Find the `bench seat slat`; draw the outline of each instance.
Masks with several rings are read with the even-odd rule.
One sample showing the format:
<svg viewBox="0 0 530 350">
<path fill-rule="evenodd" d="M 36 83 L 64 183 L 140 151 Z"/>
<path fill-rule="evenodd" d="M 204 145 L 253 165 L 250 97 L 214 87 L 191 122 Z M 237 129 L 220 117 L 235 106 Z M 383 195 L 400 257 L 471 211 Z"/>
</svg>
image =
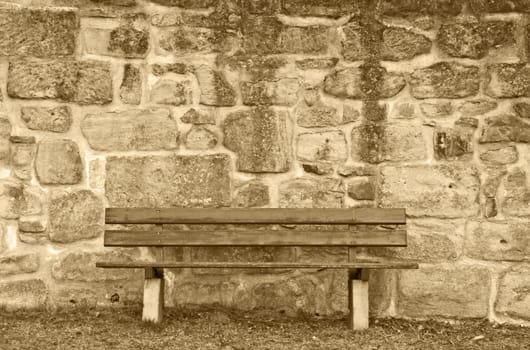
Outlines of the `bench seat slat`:
<svg viewBox="0 0 530 350">
<path fill-rule="evenodd" d="M 96 266 L 102 268 L 194 268 L 296 268 L 311 269 L 315 268 L 322 269 L 343 269 L 366 268 L 375 269 L 379 268 L 390 269 L 418 269 L 418 264 L 414 262 L 377 260 L 359 260 L 348 263 L 302 263 L 280 262 L 271 263 L 265 262 L 140 262 L 97 262 Z"/>
<path fill-rule="evenodd" d="M 104 245 L 109 246 L 131 247 L 138 246 L 407 246 L 406 229 L 383 230 L 370 227 L 365 229 L 355 228 L 349 230 L 335 231 L 271 230 L 196 230 L 184 231 L 162 230 L 158 232 L 152 231 L 105 230 Z"/>
<path fill-rule="evenodd" d="M 254 224 L 378 224 L 406 224 L 405 209 L 399 208 L 327 208 L 323 209 L 309 208 L 300 209 L 288 208 L 158 208 L 106 208 L 106 223 L 111 224 Z"/>
</svg>

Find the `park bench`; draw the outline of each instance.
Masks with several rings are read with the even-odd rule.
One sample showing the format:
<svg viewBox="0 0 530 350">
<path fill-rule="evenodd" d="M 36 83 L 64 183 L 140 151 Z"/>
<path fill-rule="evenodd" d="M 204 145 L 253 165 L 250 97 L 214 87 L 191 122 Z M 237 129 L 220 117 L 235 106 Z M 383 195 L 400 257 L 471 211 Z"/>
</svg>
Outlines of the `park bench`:
<svg viewBox="0 0 530 350">
<path fill-rule="evenodd" d="M 349 209 L 290 209 L 268 208 L 162 208 L 158 209 L 136 208 L 106 208 L 105 224 L 155 224 L 156 230 L 105 230 L 104 245 L 108 247 L 154 247 L 159 253 L 165 247 L 223 246 L 227 247 L 246 246 L 307 246 L 326 247 L 331 246 L 354 247 L 394 247 L 407 245 L 406 220 L 405 210 L 392 208 L 384 209 L 365 208 Z M 143 320 L 157 323 L 162 320 L 164 297 L 164 268 L 278 268 L 301 269 L 344 269 L 348 271 L 348 286 L 349 320 L 351 329 L 358 330 L 368 328 L 368 281 L 370 269 L 414 269 L 419 267 L 413 262 L 378 259 L 358 259 L 348 256 L 348 263 L 323 262 L 255 262 L 165 261 L 163 254 L 158 254 L 155 262 L 139 261 L 97 262 L 96 266 L 103 268 L 145 268 L 143 307 Z M 209 229 L 187 230 L 177 230 L 164 227 L 163 224 L 185 224 L 189 225 L 222 224 L 231 224 L 232 229 L 213 230 Z M 294 230 L 291 225 L 326 225 L 325 230 L 310 229 L 306 230 Z M 238 226 L 248 224 L 274 225 L 258 229 Z"/>
</svg>

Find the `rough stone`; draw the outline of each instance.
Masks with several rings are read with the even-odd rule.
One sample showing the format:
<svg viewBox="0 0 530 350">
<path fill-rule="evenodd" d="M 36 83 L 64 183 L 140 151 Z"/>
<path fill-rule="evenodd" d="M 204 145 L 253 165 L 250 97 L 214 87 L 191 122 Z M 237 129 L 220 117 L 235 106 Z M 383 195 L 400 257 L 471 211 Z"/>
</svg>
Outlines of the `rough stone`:
<svg viewBox="0 0 530 350">
<path fill-rule="evenodd" d="M 502 63 L 498 64 L 493 64 L 488 66 L 488 70 L 490 78 L 485 93 L 492 97 L 501 98 L 530 97 L 530 67 L 522 63 L 516 63 L 512 64 L 506 63 Z"/>
<path fill-rule="evenodd" d="M 496 101 L 485 99 L 478 99 L 474 100 L 470 100 L 463 103 L 459 106 L 458 111 L 464 116 L 477 116 L 485 114 L 497 108 L 498 104 Z"/>
<path fill-rule="evenodd" d="M 318 162 L 304 163 L 303 162 L 302 167 L 306 173 L 312 173 L 318 175 L 331 175 L 334 171 L 333 163 L 328 161 L 316 161 Z"/>
<path fill-rule="evenodd" d="M 70 9 L 48 8 L 44 9 L 15 7 L 0 8 L 0 21 L 2 24 L 2 30 L 0 33 L 0 56 L 26 56 L 45 57 L 68 56 L 74 53 L 76 46 L 76 40 L 79 28 L 77 14 Z"/>
<path fill-rule="evenodd" d="M 139 277 L 138 270 L 130 269 L 100 269 L 95 266 L 97 261 L 121 261 L 130 262 L 134 261 L 133 255 L 120 251 L 116 251 L 98 252 L 89 252 L 83 251 L 66 253 L 58 258 L 56 262 L 52 265 L 51 272 L 53 279 L 61 281 L 94 282 L 129 280 L 135 277 Z"/>
<path fill-rule="evenodd" d="M 67 60 L 63 61 L 37 62 L 26 61 L 9 62 L 7 92 L 10 97 L 25 99 L 56 99 L 67 102 L 74 102 L 82 105 L 95 104 L 101 105 L 112 102 L 112 75 L 109 63 L 91 60 L 81 61 Z"/>
<path fill-rule="evenodd" d="M 447 98 L 451 99 L 468 97 L 476 95 L 479 91 L 480 84 L 479 69 L 475 66 L 468 66 L 453 62 L 439 62 L 425 68 L 415 70 L 411 75 L 409 83 L 411 87 L 411 93 L 413 97 L 421 99 L 430 98 Z"/>
<path fill-rule="evenodd" d="M 136 11 L 135 7 L 137 4 L 137 0 L 120 0 L 104 1 L 82 0 L 31 0 L 31 5 L 34 6 L 48 7 L 52 6 L 61 7 L 72 7 L 77 8 L 80 16 L 97 17 L 117 17 L 127 13 L 130 11 Z"/>
<path fill-rule="evenodd" d="M 120 88 L 120 98 L 123 103 L 127 104 L 136 105 L 140 104 L 141 100 L 142 92 L 142 79 L 140 69 L 136 66 L 128 63 L 124 65 L 124 70 L 122 82 Z"/>
<path fill-rule="evenodd" d="M 339 60 L 338 58 L 333 57 L 331 58 L 311 58 L 299 60 L 296 61 L 295 64 L 298 69 L 305 70 L 311 70 L 329 69 L 335 67 Z"/>
<path fill-rule="evenodd" d="M 530 259 L 530 222 L 508 221 L 470 221 L 467 225 L 465 245 L 465 253 L 468 257 L 481 260 L 508 261 L 521 261 Z"/>
<path fill-rule="evenodd" d="M 423 1 L 407 0 L 383 0 L 381 6 L 381 10 L 385 15 L 392 16 L 401 17 L 422 14 L 449 16 L 455 16 L 461 12 L 464 4 L 461 0 L 427 0 Z"/>
<path fill-rule="evenodd" d="M 13 174 L 17 177 L 23 180 L 30 180 L 32 175 L 32 167 L 35 156 L 36 151 L 35 138 L 31 137 L 23 138 L 10 136 L 11 143 L 10 152 L 10 164 L 12 168 Z"/>
<path fill-rule="evenodd" d="M 5 276 L 17 274 L 31 273 L 37 271 L 39 267 L 39 257 L 37 253 L 16 254 L 12 254 L 0 256 L 0 276 Z"/>
<path fill-rule="evenodd" d="M 497 165 L 503 165 L 507 164 L 514 163 L 518 160 L 518 153 L 516 147 L 512 145 L 498 144 L 492 144 L 490 145 L 486 145 L 486 147 L 481 147 L 480 154 L 480 159 L 484 162 L 488 164 Z"/>
<path fill-rule="evenodd" d="M 353 128 L 351 135 L 351 153 L 354 161 L 365 161 L 371 163 L 379 163 L 385 161 L 396 161 L 421 160 L 426 158 L 427 152 L 423 134 L 420 126 L 416 126 L 405 123 L 380 123 L 366 122 Z"/>
<path fill-rule="evenodd" d="M 324 178 L 316 180 L 311 178 L 300 177 L 295 179 L 282 182 L 279 187 L 279 206 L 282 208 L 339 208 L 343 206 L 344 200 L 344 194 L 343 183 L 341 179 Z"/>
<path fill-rule="evenodd" d="M 421 262 L 429 263 L 444 262 L 454 262 L 460 258 L 463 252 L 465 220 L 414 219 L 407 221 L 407 247 L 391 248 L 374 248 L 369 251 L 378 256 L 401 259 L 409 259 Z"/>
<path fill-rule="evenodd" d="M 125 151 L 140 150 L 144 151 L 163 150 L 170 150 L 178 148 L 178 130 L 175 122 L 167 109 L 135 109 L 118 112 L 112 112 L 93 114 L 89 114 L 81 121 L 81 130 L 91 148 L 100 151 Z"/>
<path fill-rule="evenodd" d="M 336 108 L 327 105 L 320 100 L 315 103 L 309 106 L 307 103 L 303 102 L 297 107 L 295 113 L 297 120 L 297 125 L 308 128 L 319 127 L 335 126 L 339 125 L 341 121 Z"/>
<path fill-rule="evenodd" d="M 193 70 L 197 78 L 201 92 L 200 97 L 200 103 L 205 105 L 216 106 L 233 106 L 236 102 L 236 97 L 234 89 L 227 80 L 222 72 L 213 70 L 205 66 L 201 66 Z"/>
<path fill-rule="evenodd" d="M 434 154 L 436 160 L 444 160 L 471 159 L 473 152 L 473 138 L 474 130 L 469 128 L 459 127 L 450 128 L 444 127 L 436 127 L 433 134 Z"/>
<path fill-rule="evenodd" d="M 48 131 L 58 133 L 63 133 L 68 131 L 72 124 L 72 112 L 70 106 L 60 106 L 56 107 L 21 107 L 21 118 L 29 129 L 35 130 Z"/>
<path fill-rule="evenodd" d="M 192 93 L 190 83 L 188 80 L 178 81 L 167 79 L 161 79 L 152 87 L 150 97 L 151 102 L 158 104 L 171 105 L 177 106 L 192 103 Z"/>
<path fill-rule="evenodd" d="M 276 17 L 251 16 L 243 22 L 243 40 L 242 44 L 244 51 L 248 54 L 256 55 L 279 54 L 322 54 L 326 53 L 330 40 L 327 27 L 321 26 L 313 26 L 303 27 L 287 26 L 281 23 Z"/>
<path fill-rule="evenodd" d="M 469 117 L 461 117 L 455 121 L 455 126 L 464 127 L 468 128 L 477 129 L 479 125 L 479 122 L 477 118 Z"/>
<path fill-rule="evenodd" d="M 73 191 L 55 190 L 50 194 L 49 211 L 49 239 L 53 242 L 67 243 L 85 239 L 90 239 L 98 237 L 103 233 L 104 227 L 104 205 L 102 199 L 89 190 L 79 190 Z"/>
<path fill-rule="evenodd" d="M 161 30 L 159 37 L 159 46 L 164 50 L 173 54 L 210 53 L 229 52 L 235 44 L 236 40 L 234 34 L 222 29 L 180 26 L 167 30 Z"/>
<path fill-rule="evenodd" d="M 374 87 L 364 81 L 367 74 L 365 69 L 361 67 L 357 68 L 353 67 L 336 70 L 325 78 L 324 87 L 324 91 L 329 94 L 340 98 L 363 99 L 370 97 L 375 99 L 392 97 L 399 93 L 406 85 L 405 79 L 399 73 L 389 73 L 384 68 L 380 67 L 375 70 L 374 74 L 377 78 L 378 82 L 376 84 L 377 88 L 374 92 L 370 90 Z"/>
<path fill-rule="evenodd" d="M 479 141 L 481 143 L 508 142 L 512 141 L 517 142 L 530 143 L 530 123 L 512 114 L 508 114 L 504 115 L 500 115 L 486 118 L 482 129 Z"/>
<path fill-rule="evenodd" d="M 216 119 L 215 114 L 202 111 L 199 111 L 193 108 L 192 108 L 185 113 L 184 113 L 180 119 L 184 123 L 189 123 L 197 125 L 202 125 L 207 124 L 216 125 Z"/>
<path fill-rule="evenodd" d="M 263 207 L 269 205 L 270 201 L 269 190 L 268 186 L 258 181 L 250 181 L 237 188 L 232 205 L 232 206 L 237 207 Z"/>
<path fill-rule="evenodd" d="M 345 124 L 357 121 L 358 120 L 360 116 L 360 112 L 356 109 L 353 107 L 346 104 L 344 104 L 343 109 L 342 123 Z"/>
<path fill-rule="evenodd" d="M 0 114 L 0 160 L 8 159 L 9 153 L 10 144 L 9 139 L 11 134 L 12 128 L 11 124 L 7 116 Z"/>
<path fill-rule="evenodd" d="M 504 193 L 503 212 L 508 215 L 515 216 L 530 216 L 530 183 L 527 179 L 528 175 L 521 167 L 516 167 L 510 171 L 504 181 Z"/>
<path fill-rule="evenodd" d="M 347 183 L 347 192 L 348 196 L 356 200 L 375 200 L 375 185 L 373 179 L 367 178 L 361 178 L 357 179 L 354 179 Z"/>
<path fill-rule="evenodd" d="M 340 165 L 338 168 L 338 174 L 345 177 L 356 176 L 369 176 L 376 175 L 377 169 L 375 166 L 367 165 Z"/>
<path fill-rule="evenodd" d="M 487 12 L 492 13 L 517 12 L 530 12 L 530 4 L 525 0 L 469 0 L 470 7 L 474 12 L 481 13 Z"/>
<path fill-rule="evenodd" d="M 107 157 L 105 191 L 110 206 L 123 207 L 181 207 L 196 206 L 214 207 L 230 205 L 230 157 L 225 154 L 214 154 L 202 156 L 159 156 L 137 157 Z"/>
<path fill-rule="evenodd" d="M 348 157 L 346 138 L 343 132 L 338 130 L 338 131 L 315 132 L 299 134 L 297 138 L 297 157 L 299 160 L 312 162 L 321 161 L 344 162 Z"/>
<path fill-rule="evenodd" d="M 294 78 L 285 78 L 280 80 L 270 81 L 265 80 L 257 81 L 241 82 L 241 92 L 243 100 L 243 104 L 248 105 L 270 105 L 291 106 L 295 104 L 298 98 L 299 84 L 298 80 Z"/>
<path fill-rule="evenodd" d="M 149 50 L 149 34 L 147 26 L 139 24 L 140 21 L 129 20 L 114 29 L 88 28 L 84 28 L 84 38 L 86 50 L 90 54 L 104 55 L 131 58 L 144 58 L 147 54 Z"/>
<path fill-rule="evenodd" d="M 380 206 L 385 207 L 406 207 L 408 216 L 460 217 L 474 215 L 478 213 L 478 204 L 479 180 L 477 170 L 469 164 L 456 164 L 444 164 L 433 166 L 407 166 L 403 167 L 391 166 L 386 166 L 381 169 L 381 183 L 379 189 Z"/>
<path fill-rule="evenodd" d="M 286 112 L 276 112 L 270 109 L 264 108 L 253 108 L 255 109 L 230 113 L 226 118 L 223 125 L 224 140 L 223 141 L 224 146 L 238 155 L 237 164 L 237 170 L 247 172 L 285 172 L 289 170 L 291 157 L 288 137 L 287 134 L 287 123 L 289 118 Z"/>
<path fill-rule="evenodd" d="M 491 21 L 489 22 L 479 22 L 465 23 L 443 24 L 440 28 L 437 38 L 437 43 L 441 50 L 450 56 L 454 57 L 479 59 L 485 57 L 490 49 L 506 46 L 515 42 L 514 37 L 514 27 L 513 23 L 500 21 Z"/>
<path fill-rule="evenodd" d="M 173 63 L 155 64 L 151 65 L 151 71 L 153 75 L 158 77 L 163 75 L 167 73 L 184 74 L 193 72 L 194 70 L 193 66 L 190 66 L 184 63 L 180 63 Z"/>
<path fill-rule="evenodd" d="M 31 309 L 32 308 L 39 308 L 44 306 L 47 300 L 48 292 L 46 285 L 41 279 L 31 279 L 29 280 L 23 280 L 0 283 L 0 305 L 8 310 L 15 310 L 23 308 Z"/>
<path fill-rule="evenodd" d="M 392 117 L 398 119 L 414 119 L 416 116 L 416 108 L 415 104 L 410 103 L 406 102 L 402 102 L 404 103 L 399 103 L 395 105 L 395 106 L 392 110 Z"/>
<path fill-rule="evenodd" d="M 35 168 L 37 176 L 41 184 L 76 184 L 80 182 L 83 176 L 83 166 L 78 146 L 74 141 L 63 139 L 57 140 L 44 140 L 39 142 L 37 152 L 35 163 Z"/>
<path fill-rule="evenodd" d="M 397 308 L 399 314 L 411 317 L 431 317 L 435 316 L 452 317 L 486 317 L 488 313 L 488 302 L 490 291 L 490 278 L 488 270 L 482 267 L 456 266 L 449 268 L 434 267 L 423 267 L 418 270 L 408 270 L 400 272 L 398 287 L 398 295 Z"/>
<path fill-rule="evenodd" d="M 386 26 L 381 29 L 381 46 L 378 53 L 378 57 L 382 60 L 394 61 L 407 60 L 411 59 L 418 55 L 428 53 L 431 48 L 431 43 L 429 39 L 423 35 L 415 33 L 413 31 L 403 28 Z M 368 58 L 370 54 L 370 48 L 367 48 L 364 42 L 363 33 L 364 29 L 356 22 L 349 24 L 343 28 L 344 38 L 342 42 L 342 53 L 345 59 L 351 61 L 364 60 Z"/>
<path fill-rule="evenodd" d="M 530 103 L 520 102 L 516 102 L 512 104 L 513 108 L 513 109 L 519 117 L 527 119 L 530 119 Z"/>
<path fill-rule="evenodd" d="M 214 148 L 218 144 L 218 139 L 215 133 L 208 128 L 204 126 L 193 126 L 187 133 L 184 140 L 185 144 L 188 149 L 203 150 Z"/>
<path fill-rule="evenodd" d="M 432 118 L 441 118 L 450 116 L 453 112 L 453 106 L 451 102 L 425 102 L 420 104 L 420 109 L 425 117 Z"/>
<path fill-rule="evenodd" d="M 495 311 L 503 315 L 525 320 L 530 320 L 530 264 L 521 264 L 513 267 L 502 275 L 499 286 L 499 290 L 496 302 L 495 303 Z"/>
<path fill-rule="evenodd" d="M 331 0 L 326 1 L 316 0 L 287 0 L 283 1 L 282 12 L 288 15 L 295 16 L 308 16 L 329 17 L 336 18 L 354 13 L 359 13 L 360 5 L 356 3 L 345 2 L 341 0 Z"/>
<path fill-rule="evenodd" d="M 0 217 L 7 219 L 16 219 L 19 217 L 23 199 L 23 186 L 21 182 L 13 178 L 5 178 L 0 180 Z"/>
<path fill-rule="evenodd" d="M 18 221 L 18 227 L 19 231 L 27 233 L 41 233 L 45 231 L 47 227 L 48 223 L 48 217 L 45 215 L 35 215 L 31 216 L 21 216 Z M 28 239 L 24 240 L 27 244 L 30 239 L 29 237 L 25 237 Z M 41 236 L 44 238 L 44 235 L 38 235 Z"/>
</svg>

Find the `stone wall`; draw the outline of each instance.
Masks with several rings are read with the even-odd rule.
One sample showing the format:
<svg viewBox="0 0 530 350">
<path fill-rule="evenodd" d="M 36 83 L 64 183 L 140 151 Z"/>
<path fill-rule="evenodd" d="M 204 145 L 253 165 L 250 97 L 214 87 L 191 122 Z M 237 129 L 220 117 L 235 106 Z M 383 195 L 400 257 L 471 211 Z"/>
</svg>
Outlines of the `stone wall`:
<svg viewBox="0 0 530 350">
<path fill-rule="evenodd" d="M 96 259 L 155 259 L 149 249 L 102 249 L 103 215 L 105 206 L 275 207 L 407 207 L 409 247 L 396 249 L 356 249 L 351 254 L 420 259 L 422 267 L 416 271 L 381 271 L 372 273 L 371 313 L 409 317 L 477 317 L 514 322 L 530 322 L 530 65 L 530 2 L 523 0 L 350 0 L 18 0 L 0 4 L 0 218 L 0 303 L 10 308 L 38 306 L 136 304 L 141 301 L 142 271 L 96 270 Z M 271 307 L 289 313 L 341 314 L 347 310 L 345 271 L 239 271 L 182 269 L 168 272 L 167 304 L 216 303 L 242 308 Z M 165 249 L 165 259 L 186 260 L 314 261 L 319 259 L 346 260 L 347 249 L 257 248 L 224 249 Z"/>
</svg>

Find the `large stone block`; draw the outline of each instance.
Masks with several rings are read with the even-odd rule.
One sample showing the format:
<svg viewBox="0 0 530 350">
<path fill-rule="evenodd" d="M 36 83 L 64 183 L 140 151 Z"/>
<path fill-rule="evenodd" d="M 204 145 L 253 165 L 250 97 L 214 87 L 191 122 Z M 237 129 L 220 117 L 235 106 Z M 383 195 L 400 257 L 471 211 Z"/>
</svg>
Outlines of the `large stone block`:
<svg viewBox="0 0 530 350">
<path fill-rule="evenodd" d="M 168 52 L 175 54 L 213 53 L 228 52 L 235 46 L 237 40 L 233 32 L 227 31 L 221 28 L 206 28 L 198 27 L 178 26 L 175 28 L 165 29 L 160 31 L 159 38 L 159 47 Z"/>
<path fill-rule="evenodd" d="M 472 221 L 467 224 L 465 246 L 465 254 L 469 257 L 482 260 L 511 261 L 530 260 L 530 222 L 526 221 Z"/>
<path fill-rule="evenodd" d="M 522 264 L 515 266 L 503 274 L 500 279 L 499 289 L 497 299 L 495 303 L 495 311 L 501 314 L 519 319 L 530 320 L 530 264 Z"/>
<path fill-rule="evenodd" d="M 437 39 L 437 43 L 441 50 L 452 57 L 480 59 L 486 56 L 490 49 L 509 45 L 515 43 L 514 34 L 514 26 L 512 23 L 499 21 L 492 21 L 488 22 L 479 22 L 446 24 L 442 25 L 438 33 Z"/>
<path fill-rule="evenodd" d="M 486 268 L 470 266 L 456 266 L 448 268 L 437 266 L 423 266 L 418 270 L 403 270 L 400 274 L 398 282 L 398 293 L 397 306 L 398 314 L 411 317 L 431 317 L 435 316 L 450 317 L 486 317 L 488 313 L 488 303 L 490 291 L 490 277 L 489 272 Z"/>
<path fill-rule="evenodd" d="M 27 56 L 44 57 L 65 56 L 74 54 L 76 46 L 76 40 L 79 28 L 79 22 L 76 12 L 71 9 L 47 8 L 37 8 L 8 7 L 0 9 L 0 21 L 2 24 L 2 29 L 0 32 L 0 56 Z"/>
<path fill-rule="evenodd" d="M 229 114 L 226 118 L 223 125 L 224 139 L 224 146 L 238 155 L 237 164 L 238 171 L 253 172 L 285 172 L 289 170 L 291 160 L 290 143 L 287 134 L 287 123 L 289 118 L 286 112 L 275 112 L 274 110 L 266 108 L 253 108 L 255 109 L 236 112 Z"/>
<path fill-rule="evenodd" d="M 60 190 L 54 190 L 51 194 L 49 204 L 49 218 L 50 222 L 48 231 L 49 239 L 53 242 L 67 243 L 85 239 L 90 239 L 98 237 L 104 232 L 104 205 L 102 199 L 91 191 L 87 190 L 68 191 Z"/>
<path fill-rule="evenodd" d="M 282 12 L 288 15 L 295 16 L 308 16 L 329 17 L 336 18 L 354 13 L 358 13 L 360 9 L 360 2 L 346 2 L 342 0 L 286 0 L 283 1 Z"/>
<path fill-rule="evenodd" d="M 517 148 L 513 145 L 500 144 L 494 143 L 495 144 L 486 145 L 480 148 L 480 158 L 485 164 L 496 166 L 500 165 L 504 165 L 514 163 L 518 160 L 518 155 Z"/>
<path fill-rule="evenodd" d="M 280 80 L 270 81 L 265 80 L 245 82 L 241 83 L 241 92 L 243 100 L 243 104 L 255 106 L 256 105 L 272 105 L 291 106 L 295 104 L 298 98 L 298 93 L 300 86 L 297 78 L 285 78 Z"/>
<path fill-rule="evenodd" d="M 5 255 L 0 257 L 0 276 L 4 276 L 18 274 L 31 273 L 37 271 L 39 267 L 39 257 L 37 253 L 33 253 L 19 254 L 11 253 L 13 254 Z"/>
<path fill-rule="evenodd" d="M 345 162 L 348 157 L 346 138 L 343 132 L 339 130 L 335 131 L 317 132 L 299 134 L 297 138 L 297 159 L 304 161 L 322 161 Z"/>
<path fill-rule="evenodd" d="M 439 62 L 428 67 L 416 70 L 411 74 L 410 83 L 412 96 L 419 99 L 432 98 L 447 98 L 451 99 L 468 97 L 476 95 L 479 91 L 480 83 L 479 69 L 475 66 L 469 66 L 453 62 Z"/>
<path fill-rule="evenodd" d="M 78 146 L 74 141 L 64 139 L 60 140 L 56 140 L 51 139 L 39 142 L 36 156 L 35 167 L 37 176 L 41 184 L 76 184 L 80 182 L 83 176 L 83 166 Z"/>
<path fill-rule="evenodd" d="M 504 213 L 511 216 L 530 216 L 530 181 L 528 178 L 528 173 L 518 166 L 509 172 L 503 183 L 504 185 L 504 199 L 502 205 Z"/>
<path fill-rule="evenodd" d="M 523 63 L 501 63 L 488 66 L 489 77 L 489 81 L 485 92 L 491 97 L 500 98 L 530 97 L 530 66 L 528 66 Z"/>
<path fill-rule="evenodd" d="M 234 89 L 227 80 L 223 72 L 219 71 L 213 70 L 205 66 L 195 68 L 194 73 L 197 78 L 201 92 L 200 97 L 200 103 L 205 105 L 216 106 L 233 106 L 236 102 L 236 97 Z"/>
<path fill-rule="evenodd" d="M 59 133 L 67 132 L 70 128 L 72 124 L 72 112 L 70 106 L 60 106 L 56 107 L 21 107 L 21 118 L 29 129 L 54 132 Z"/>
<path fill-rule="evenodd" d="M 230 158 L 225 153 L 201 156 L 160 156 L 138 157 L 107 157 L 105 191 L 110 206 L 123 207 L 192 207 L 197 206 L 214 207 L 230 205 Z"/>
<path fill-rule="evenodd" d="M 530 143 L 530 122 L 527 121 L 512 114 L 508 114 L 504 115 L 500 115 L 486 118 L 482 129 L 479 141 L 481 143 L 506 142 L 517 142 Z"/>
<path fill-rule="evenodd" d="M 344 188 L 342 180 L 329 178 L 317 179 L 301 177 L 282 182 L 279 187 L 279 206 L 282 208 L 339 208 L 343 206 L 344 200 Z"/>
<path fill-rule="evenodd" d="M 0 305 L 9 310 L 14 310 L 24 308 L 39 308 L 44 306 L 47 300 L 48 294 L 48 290 L 45 283 L 39 279 L 33 279 L 29 280 L 24 280 L 0 283 Z"/>
<path fill-rule="evenodd" d="M 405 87 L 406 83 L 402 75 L 396 73 L 388 72 L 383 67 L 377 66 L 373 67 L 367 66 L 353 67 L 336 70 L 326 76 L 324 84 L 324 91 L 329 94 L 340 98 L 361 99 L 369 98 L 374 99 L 388 98 L 396 95 Z"/>
<path fill-rule="evenodd" d="M 70 252 L 59 257 L 52 266 L 51 271 L 52 276 L 55 280 L 62 281 L 91 282 L 117 281 L 124 280 L 132 280 L 136 277 L 139 279 L 144 276 L 139 269 L 100 269 L 95 266 L 97 261 L 103 261 L 110 262 L 115 261 L 126 262 L 130 262 L 134 261 L 134 251 L 132 254 L 121 251 L 93 252 L 81 251 L 83 252 Z"/>
<path fill-rule="evenodd" d="M 93 60 L 79 61 L 68 60 L 66 61 L 34 62 L 26 61 L 10 62 L 8 72 L 7 92 L 10 97 L 25 99 L 56 99 L 67 102 L 74 102 L 82 105 L 95 104 L 106 104 L 111 102 L 113 98 L 111 69 L 109 62 L 91 61 Z"/>
<path fill-rule="evenodd" d="M 151 103 L 176 106 L 188 104 L 192 104 L 192 93 L 191 82 L 188 80 L 182 80 L 178 81 L 163 78 L 156 82 L 151 89 L 150 96 Z"/>
<path fill-rule="evenodd" d="M 378 123 L 366 122 L 354 127 L 351 134 L 351 149 L 353 161 L 363 161 L 371 163 L 379 163 L 385 161 L 398 161 L 421 160 L 426 158 L 427 152 L 426 146 L 420 125 L 413 125 L 402 123 Z"/>
<path fill-rule="evenodd" d="M 176 122 L 171 116 L 169 109 L 150 109 L 148 110 L 136 109 L 119 112 L 112 112 L 93 114 L 88 114 L 81 123 L 81 131 L 86 138 L 91 148 L 100 151 L 127 151 L 138 150 L 147 151 L 176 149 L 178 146 L 177 140 L 179 135 Z"/>
<path fill-rule="evenodd" d="M 478 208 L 479 179 L 477 170 L 468 164 L 455 163 L 450 165 L 446 164 L 431 166 L 406 166 L 402 167 L 392 166 L 386 166 L 381 169 L 381 182 L 379 190 L 380 206 L 385 207 L 402 207 L 407 208 L 407 215 L 414 216 L 457 217 L 469 216 L 477 214 Z"/>
<path fill-rule="evenodd" d="M 257 55 L 278 54 L 324 54 L 327 50 L 330 39 L 329 28 L 322 26 L 311 26 L 303 27 L 287 26 L 282 23 L 275 17 L 261 17 L 253 16 L 247 18 L 243 23 L 243 48 L 247 54 Z"/>
</svg>

